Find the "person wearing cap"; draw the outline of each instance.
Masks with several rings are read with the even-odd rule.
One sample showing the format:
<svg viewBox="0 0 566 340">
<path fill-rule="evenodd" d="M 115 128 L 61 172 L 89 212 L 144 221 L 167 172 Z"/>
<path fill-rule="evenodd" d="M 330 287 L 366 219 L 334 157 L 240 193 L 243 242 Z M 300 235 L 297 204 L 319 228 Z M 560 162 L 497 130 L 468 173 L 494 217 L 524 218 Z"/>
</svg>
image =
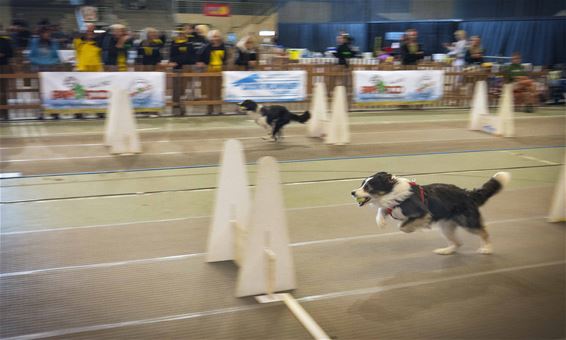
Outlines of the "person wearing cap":
<svg viewBox="0 0 566 340">
<path fill-rule="evenodd" d="M 170 62 L 175 69 L 182 69 L 186 65 L 194 65 L 197 61 L 197 54 L 194 46 L 189 39 L 189 31 L 186 25 L 183 25 L 179 27 L 178 26 L 177 35 L 171 43 L 169 57 Z"/>
</svg>

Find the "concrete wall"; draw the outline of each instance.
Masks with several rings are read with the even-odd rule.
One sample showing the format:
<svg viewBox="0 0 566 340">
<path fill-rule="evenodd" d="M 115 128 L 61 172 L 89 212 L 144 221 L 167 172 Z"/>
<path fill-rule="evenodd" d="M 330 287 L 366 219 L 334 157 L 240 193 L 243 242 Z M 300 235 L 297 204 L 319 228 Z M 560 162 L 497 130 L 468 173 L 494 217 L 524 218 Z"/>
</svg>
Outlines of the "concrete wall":
<svg viewBox="0 0 566 340">
<path fill-rule="evenodd" d="M 326 23 L 332 20 L 332 14 L 333 4 L 331 3 L 308 1 L 289 1 L 279 8 L 278 12 L 281 19 L 286 23 Z"/>
<path fill-rule="evenodd" d="M 453 18 L 454 12 L 454 0 L 420 0 L 418 1 L 413 1 L 411 8 L 411 17 L 420 19 L 418 20 L 429 19 L 448 19 Z"/>
<path fill-rule="evenodd" d="M 9 26 L 12 20 L 12 11 L 11 7 L 8 2 L 9 1 L 0 1 L 0 25 L 4 26 L 5 29 Z"/>
<path fill-rule="evenodd" d="M 277 13 L 267 16 L 262 17 L 245 15 L 235 15 L 228 17 L 217 17 L 205 16 L 201 14 L 195 14 L 179 13 L 175 15 L 175 22 L 180 23 L 207 24 L 214 28 L 219 30 L 224 33 L 229 32 L 235 32 L 240 37 L 248 33 L 254 32 L 256 33 L 262 30 L 271 30 L 275 31 L 277 28 L 278 17 Z"/>
</svg>

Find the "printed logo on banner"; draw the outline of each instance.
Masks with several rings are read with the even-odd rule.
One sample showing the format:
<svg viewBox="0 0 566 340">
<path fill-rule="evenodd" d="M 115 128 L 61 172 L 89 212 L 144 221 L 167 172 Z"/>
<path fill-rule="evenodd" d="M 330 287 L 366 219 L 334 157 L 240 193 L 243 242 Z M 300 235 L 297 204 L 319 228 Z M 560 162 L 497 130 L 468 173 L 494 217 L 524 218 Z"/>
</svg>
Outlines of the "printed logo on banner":
<svg viewBox="0 0 566 340">
<path fill-rule="evenodd" d="M 112 83 L 116 82 L 123 88 L 128 88 L 134 108 L 145 109 L 154 109 L 161 108 L 165 105 L 164 94 L 164 73 L 150 72 L 142 74 L 133 72 L 115 73 L 81 73 L 47 72 L 41 74 L 41 95 L 43 108 L 54 110 L 59 109 L 63 110 L 82 109 L 106 109 Z"/>
<path fill-rule="evenodd" d="M 363 103 L 399 104 L 397 103 L 432 101 L 440 99 L 443 93 L 443 71 L 354 71 L 354 81 L 355 89 L 354 98 L 357 103 Z"/>
<path fill-rule="evenodd" d="M 305 97 L 306 73 L 303 71 L 276 71 L 248 72 L 228 71 L 224 72 L 224 90 L 225 88 L 224 100 L 228 102 L 237 102 L 249 99 L 260 102 L 303 101 Z"/>
</svg>

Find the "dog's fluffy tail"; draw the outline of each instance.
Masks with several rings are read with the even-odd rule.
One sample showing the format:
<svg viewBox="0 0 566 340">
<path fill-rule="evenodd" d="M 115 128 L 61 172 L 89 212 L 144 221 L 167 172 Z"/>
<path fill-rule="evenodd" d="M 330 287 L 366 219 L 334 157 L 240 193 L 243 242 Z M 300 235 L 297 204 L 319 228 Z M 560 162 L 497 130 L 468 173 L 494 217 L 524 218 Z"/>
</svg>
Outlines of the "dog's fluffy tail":
<svg viewBox="0 0 566 340">
<path fill-rule="evenodd" d="M 510 182 L 511 178 L 510 173 L 506 172 L 498 172 L 480 188 L 472 190 L 470 193 L 472 200 L 479 206 L 481 206 L 487 202 L 487 200 L 496 194 L 500 191 Z"/>
<path fill-rule="evenodd" d="M 304 123 L 308 121 L 311 117 L 311 115 L 309 111 L 305 111 L 302 115 L 291 114 L 290 118 L 291 118 L 292 121 L 296 121 L 300 123 Z"/>
</svg>

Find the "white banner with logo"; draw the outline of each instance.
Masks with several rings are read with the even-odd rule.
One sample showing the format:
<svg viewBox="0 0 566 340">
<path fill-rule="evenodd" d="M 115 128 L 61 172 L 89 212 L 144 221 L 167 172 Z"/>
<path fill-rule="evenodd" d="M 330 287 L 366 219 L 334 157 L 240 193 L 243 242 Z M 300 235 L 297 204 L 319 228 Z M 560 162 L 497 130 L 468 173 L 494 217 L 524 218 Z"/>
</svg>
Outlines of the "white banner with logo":
<svg viewBox="0 0 566 340">
<path fill-rule="evenodd" d="M 427 103 L 441 99 L 443 95 L 444 79 L 444 71 L 432 70 L 417 70 L 413 71 L 353 71 L 354 97 L 354 102 L 360 104 L 372 104 L 395 105 L 410 103 Z"/>
<path fill-rule="evenodd" d="M 224 101 L 229 102 L 239 102 L 247 99 L 259 102 L 285 102 L 302 101 L 306 100 L 306 93 L 307 75 L 306 71 L 223 71 Z"/>
<path fill-rule="evenodd" d="M 41 101 L 44 109 L 59 112 L 70 111 L 74 112 L 97 111 L 105 111 L 108 104 L 109 94 L 112 84 L 129 91 L 134 109 L 141 111 L 161 110 L 165 105 L 165 73 L 161 72 L 40 72 Z"/>
</svg>

